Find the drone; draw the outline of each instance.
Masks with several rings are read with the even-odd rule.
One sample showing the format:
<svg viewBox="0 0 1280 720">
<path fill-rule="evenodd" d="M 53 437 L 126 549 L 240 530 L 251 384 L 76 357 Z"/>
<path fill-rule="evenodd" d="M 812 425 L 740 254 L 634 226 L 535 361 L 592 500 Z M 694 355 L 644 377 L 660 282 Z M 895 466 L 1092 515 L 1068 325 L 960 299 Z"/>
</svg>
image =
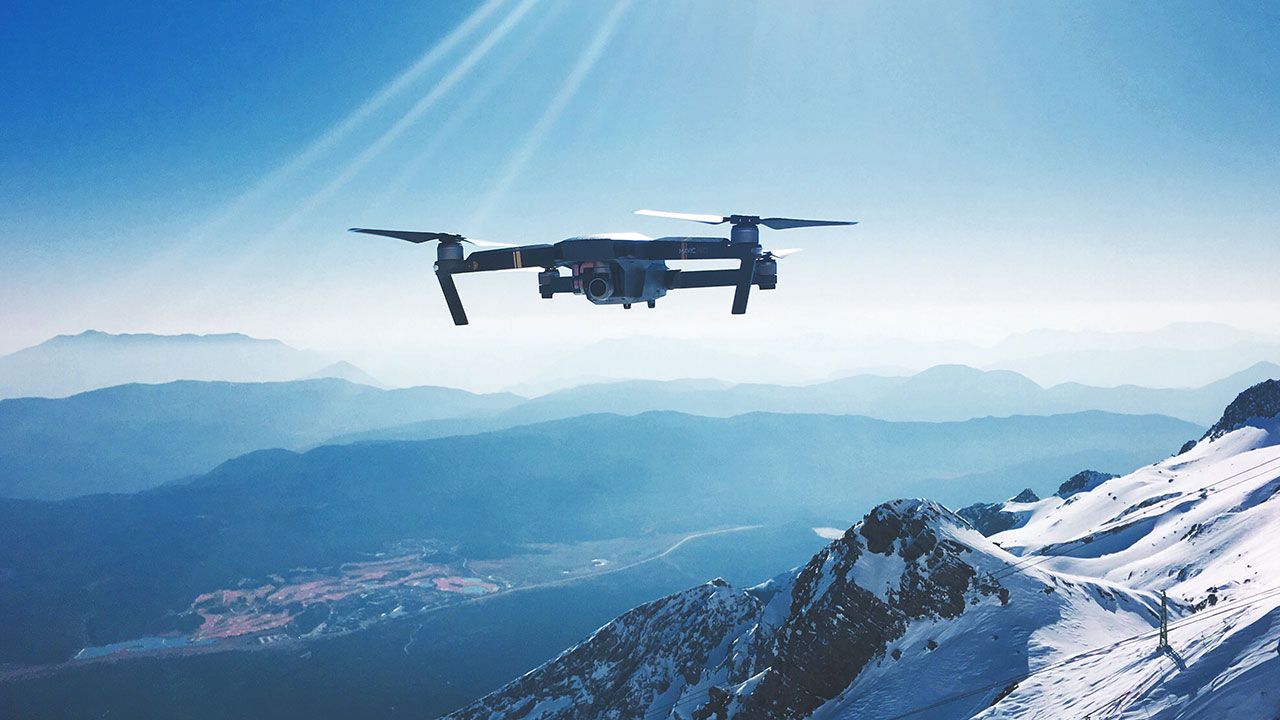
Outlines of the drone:
<svg viewBox="0 0 1280 720">
<path fill-rule="evenodd" d="M 712 225 L 730 224 L 730 237 L 665 237 L 654 239 L 634 232 L 572 237 L 556 243 L 515 246 L 476 240 L 452 233 L 349 228 L 353 232 L 390 237 L 414 243 L 438 242 L 435 272 L 455 325 L 469 324 L 453 276 L 468 273 L 529 268 L 538 270 L 538 286 L 542 298 L 549 299 L 562 292 L 583 295 L 595 305 L 621 305 L 625 310 L 642 301 L 651 309 L 669 290 L 714 287 L 735 287 L 731 314 L 745 314 L 751 287 L 772 291 L 777 285 L 777 260 L 799 250 L 764 251 L 759 240 L 759 226 L 780 230 L 808 227 L 853 225 L 857 222 L 734 215 L 726 216 L 639 210 L 635 214 L 685 220 Z M 672 269 L 665 263 L 678 260 L 739 260 L 737 269 L 694 270 Z M 464 255 L 463 242 L 483 248 Z M 559 269 L 569 268 L 569 275 L 562 275 Z"/>
</svg>

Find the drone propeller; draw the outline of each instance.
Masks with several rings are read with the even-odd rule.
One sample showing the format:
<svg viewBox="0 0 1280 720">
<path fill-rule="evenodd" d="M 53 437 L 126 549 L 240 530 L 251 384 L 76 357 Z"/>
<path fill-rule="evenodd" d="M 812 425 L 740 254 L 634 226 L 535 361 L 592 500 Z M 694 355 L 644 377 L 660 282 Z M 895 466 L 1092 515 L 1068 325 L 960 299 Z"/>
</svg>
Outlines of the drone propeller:
<svg viewBox="0 0 1280 720">
<path fill-rule="evenodd" d="M 733 215 L 727 216 L 669 212 L 644 209 L 635 211 L 635 214 L 685 220 L 714 225 L 721 224 L 728 222 L 735 226 L 753 226 L 762 225 L 777 230 L 805 227 L 830 226 L 844 226 L 858 224 L 853 221 L 837 221 L 771 217 L 765 218 L 748 215 Z"/>
<path fill-rule="evenodd" d="M 779 259 L 784 258 L 790 255 L 801 252 L 804 248 L 789 248 L 785 249 L 767 251 L 763 254 Z"/>
<path fill-rule="evenodd" d="M 465 242 L 480 247 L 514 247 L 514 245 L 474 239 L 465 237 L 461 235 L 448 233 L 407 231 L 360 228 L 350 228 L 349 231 L 360 233 L 390 237 L 403 240 L 417 244 L 433 241 L 439 241 L 443 244 L 454 244 Z"/>
<path fill-rule="evenodd" d="M 512 245 L 469 239 L 457 234 L 432 232 L 407 231 L 361 228 L 350 228 L 351 232 L 383 236 L 399 239 L 418 244 L 439 240 L 435 273 L 455 325 L 467 325 L 468 321 L 452 275 L 454 270 L 463 260 L 463 252 L 461 244 L 465 242 L 482 247 L 504 248 Z"/>
<path fill-rule="evenodd" d="M 807 227 L 856 225 L 854 221 L 838 221 L 772 217 L 764 218 L 752 215 L 731 215 L 727 216 L 669 212 L 646 209 L 634 211 L 641 215 L 687 220 L 712 225 L 731 223 L 729 242 L 733 245 L 752 246 L 759 247 L 759 225 L 778 230 Z M 798 251 L 794 249 L 769 252 L 753 257 L 744 257 L 737 272 L 732 310 L 732 314 L 743 314 L 745 311 L 757 263 L 761 259 L 775 259 Z"/>
</svg>

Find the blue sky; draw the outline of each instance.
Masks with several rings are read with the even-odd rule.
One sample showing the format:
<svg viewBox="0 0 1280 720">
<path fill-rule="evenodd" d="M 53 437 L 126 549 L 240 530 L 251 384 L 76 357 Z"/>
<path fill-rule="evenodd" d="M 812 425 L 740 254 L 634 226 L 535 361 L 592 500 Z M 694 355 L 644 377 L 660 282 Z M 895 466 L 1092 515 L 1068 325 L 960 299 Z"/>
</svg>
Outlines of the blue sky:
<svg viewBox="0 0 1280 720">
<path fill-rule="evenodd" d="M 1280 11 L 1271 3 L 935 3 L 492 0 L 488 2 L 383 2 L 365 7 L 287 3 L 9 3 L 0 34 L 0 353 L 79 330 L 252 333 L 325 349 L 551 342 L 586 325 L 605 335 L 768 337 L 795 331 L 987 340 L 1034 327 L 1145 329 L 1178 320 L 1219 320 L 1258 330 L 1279 331 L 1280 101 Z M 503 274 L 460 282 L 474 325 L 455 331 L 430 277 L 431 250 L 346 234 L 350 225 L 446 230 L 497 240 L 534 243 L 611 229 L 680 235 L 698 227 L 629 214 L 640 207 L 714 213 L 751 212 L 860 220 L 852 230 L 799 230 L 766 238 L 773 246 L 807 248 L 783 264 L 778 292 L 755 296 L 747 318 L 730 318 L 727 294 L 709 290 L 673 295 L 643 314 L 593 306 L 580 298 L 537 299 L 532 276 Z"/>
</svg>

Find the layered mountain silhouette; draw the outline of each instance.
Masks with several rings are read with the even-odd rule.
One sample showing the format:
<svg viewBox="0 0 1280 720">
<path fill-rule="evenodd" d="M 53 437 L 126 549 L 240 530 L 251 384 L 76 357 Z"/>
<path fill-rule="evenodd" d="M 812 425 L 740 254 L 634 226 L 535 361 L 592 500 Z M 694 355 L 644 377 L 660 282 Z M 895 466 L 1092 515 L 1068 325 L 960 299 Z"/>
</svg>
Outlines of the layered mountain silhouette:
<svg viewBox="0 0 1280 720">
<path fill-rule="evenodd" d="M 307 448 L 337 433 L 381 427 L 413 418 L 418 420 L 490 415 L 508 409 L 524 399 L 508 394 L 478 395 L 455 389 L 426 387 L 385 391 L 332 378 L 280 383 L 236 383 L 181 381 L 156 385 L 130 384 L 84 393 L 63 399 L 21 398 L 0 401 L 0 497 L 55 499 L 104 492 L 133 492 L 209 470 L 232 457 L 263 448 Z"/>
</svg>

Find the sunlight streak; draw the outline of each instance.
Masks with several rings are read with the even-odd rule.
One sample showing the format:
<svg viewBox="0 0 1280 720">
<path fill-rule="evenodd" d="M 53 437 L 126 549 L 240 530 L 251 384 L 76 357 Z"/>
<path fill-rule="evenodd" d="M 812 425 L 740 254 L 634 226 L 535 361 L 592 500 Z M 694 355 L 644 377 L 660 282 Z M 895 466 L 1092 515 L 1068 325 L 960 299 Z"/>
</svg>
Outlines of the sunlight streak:
<svg viewBox="0 0 1280 720">
<path fill-rule="evenodd" d="M 529 32 L 523 33 L 520 45 L 508 53 L 502 65 L 493 72 L 481 83 L 464 103 L 452 111 L 448 120 L 436 128 L 430 140 L 417 151 L 415 155 L 392 180 L 385 184 L 378 198 L 364 209 L 363 213 L 370 216 L 375 215 L 407 190 L 413 179 L 439 151 L 446 141 L 462 128 L 489 99 L 500 85 L 511 77 L 514 71 L 526 61 L 533 46 L 566 8 L 566 2 L 560 2 L 537 23 Z"/>
<path fill-rule="evenodd" d="M 632 4 L 634 0 L 621 0 L 612 9 L 568 76 L 564 84 L 528 135 L 518 152 L 511 158 L 498 181 L 486 196 L 473 216 L 469 226 L 478 226 L 490 215 L 522 173 L 569 102 L 577 92 L 586 77 L 594 67 L 618 28 L 623 17 Z"/>
<path fill-rule="evenodd" d="M 220 233 L 225 233 L 250 208 L 266 200 L 281 189 L 300 172 L 330 151 L 373 115 L 404 92 L 472 35 L 508 0 L 488 0 L 459 25 L 378 91 L 288 162 L 267 174 L 257 184 L 224 206 L 220 212 L 200 226 L 173 241 L 160 246 L 147 262 L 136 267 L 122 279 L 124 285 L 130 287 L 144 287 L 154 283 L 154 278 L 172 272 L 180 266 L 187 270 L 193 259 L 189 253 L 207 251 L 204 241 Z M 79 316 L 95 303 L 95 299 L 87 298 L 78 303 L 74 315 Z M 237 269 L 248 263 L 247 259 L 233 269 Z"/>
<path fill-rule="evenodd" d="M 305 217 L 331 197 L 374 159 L 389 148 L 408 129 L 421 118 L 423 114 L 437 103 L 484 58 L 495 45 L 510 33 L 528 11 L 539 0 L 522 0 L 518 6 L 472 50 L 452 71 L 439 81 L 433 89 L 419 100 L 410 110 L 353 160 L 323 188 L 314 194 L 301 206 L 268 233 L 267 240 L 277 238 L 292 229 Z"/>
<path fill-rule="evenodd" d="M 465 20 L 415 62 L 287 163 L 268 174 L 252 188 L 235 199 L 222 212 L 191 234 L 190 239 L 197 240 L 207 236 L 235 220 L 247 209 L 278 190 L 289 180 L 320 157 L 331 150 L 367 119 L 408 88 L 450 53 L 469 36 L 507 0 L 488 0 Z"/>
</svg>

